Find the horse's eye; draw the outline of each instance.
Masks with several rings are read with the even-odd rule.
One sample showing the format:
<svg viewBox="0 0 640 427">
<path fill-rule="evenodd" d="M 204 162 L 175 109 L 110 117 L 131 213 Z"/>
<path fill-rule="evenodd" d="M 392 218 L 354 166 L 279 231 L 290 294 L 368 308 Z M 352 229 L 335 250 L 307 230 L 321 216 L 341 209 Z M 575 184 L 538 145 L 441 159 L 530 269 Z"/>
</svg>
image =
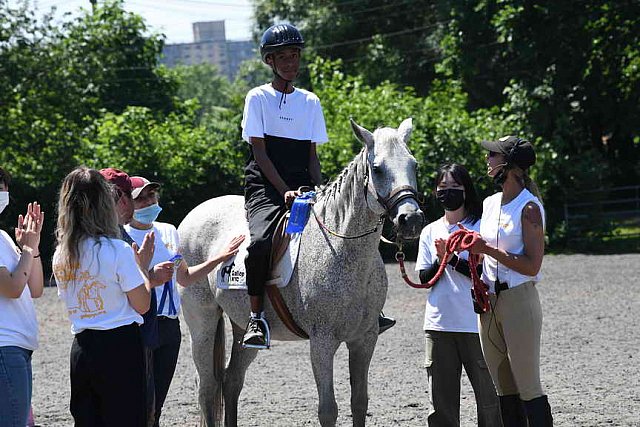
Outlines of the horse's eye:
<svg viewBox="0 0 640 427">
<path fill-rule="evenodd" d="M 382 171 L 382 167 L 380 165 L 376 164 L 375 163 L 372 167 L 373 172 L 376 173 L 380 173 Z"/>
</svg>

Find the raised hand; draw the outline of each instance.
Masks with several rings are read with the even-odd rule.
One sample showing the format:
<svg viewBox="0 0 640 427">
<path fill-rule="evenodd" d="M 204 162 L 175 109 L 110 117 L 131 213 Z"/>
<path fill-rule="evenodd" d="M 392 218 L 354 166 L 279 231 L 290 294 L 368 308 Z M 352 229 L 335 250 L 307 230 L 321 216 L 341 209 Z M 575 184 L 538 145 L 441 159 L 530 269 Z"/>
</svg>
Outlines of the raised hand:
<svg viewBox="0 0 640 427">
<path fill-rule="evenodd" d="M 145 235 L 142 245 L 138 246 L 135 242 L 131 245 L 134 251 L 134 255 L 136 262 L 140 268 L 143 272 L 147 272 L 149 268 L 150 263 L 153 257 L 155 248 L 155 235 L 153 230 Z"/>
<path fill-rule="evenodd" d="M 38 251 L 39 243 L 44 220 L 44 215 L 38 202 L 28 203 L 26 215 L 19 215 L 17 225 L 15 229 L 16 242 L 22 250 L 31 250 L 35 255 Z"/>
<path fill-rule="evenodd" d="M 245 239 L 245 235 L 240 235 L 233 238 L 222 251 L 218 254 L 218 258 L 223 262 L 225 262 L 238 253 L 238 249 L 242 243 Z"/>
</svg>

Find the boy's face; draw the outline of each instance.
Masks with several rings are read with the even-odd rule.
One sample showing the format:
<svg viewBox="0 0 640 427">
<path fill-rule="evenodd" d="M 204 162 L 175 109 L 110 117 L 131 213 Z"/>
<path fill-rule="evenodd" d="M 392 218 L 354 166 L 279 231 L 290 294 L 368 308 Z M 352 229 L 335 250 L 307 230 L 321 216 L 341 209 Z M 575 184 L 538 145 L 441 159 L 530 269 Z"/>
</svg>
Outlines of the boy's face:
<svg viewBox="0 0 640 427">
<path fill-rule="evenodd" d="M 300 63 L 300 49 L 295 47 L 289 47 L 277 51 L 267 57 L 267 62 L 272 66 L 283 79 L 290 81 L 294 80 L 298 75 Z"/>
</svg>

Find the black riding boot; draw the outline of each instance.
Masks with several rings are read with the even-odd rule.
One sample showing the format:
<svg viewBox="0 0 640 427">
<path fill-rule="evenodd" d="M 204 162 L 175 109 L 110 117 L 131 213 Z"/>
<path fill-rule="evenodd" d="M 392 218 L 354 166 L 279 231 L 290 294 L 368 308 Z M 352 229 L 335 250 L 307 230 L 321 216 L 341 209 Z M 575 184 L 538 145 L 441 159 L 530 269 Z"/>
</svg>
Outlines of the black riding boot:
<svg viewBox="0 0 640 427">
<path fill-rule="evenodd" d="M 553 420 L 550 406 L 548 402 L 547 396 L 543 395 L 543 396 L 524 402 L 526 413 L 529 423 L 529 427 L 553 427 Z"/>
<path fill-rule="evenodd" d="M 504 427 L 527 427 L 527 420 L 523 403 L 520 399 L 519 395 L 506 395 L 504 396 L 499 396 L 502 419 Z"/>
</svg>

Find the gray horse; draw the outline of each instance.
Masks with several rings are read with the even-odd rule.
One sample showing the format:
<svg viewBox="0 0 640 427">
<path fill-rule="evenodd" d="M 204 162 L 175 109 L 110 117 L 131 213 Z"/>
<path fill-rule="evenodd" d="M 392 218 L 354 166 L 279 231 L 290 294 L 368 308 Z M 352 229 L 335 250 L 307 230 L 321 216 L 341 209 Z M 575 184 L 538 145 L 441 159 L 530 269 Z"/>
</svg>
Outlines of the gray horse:
<svg viewBox="0 0 640 427">
<path fill-rule="evenodd" d="M 335 353 L 342 342 L 348 346 L 353 426 L 364 426 L 368 403 L 368 370 L 378 335 L 378 315 L 386 300 L 387 282 L 383 261 L 377 250 L 382 230 L 381 222 L 384 215 L 391 218 L 400 239 L 414 239 L 418 237 L 423 223 L 423 215 L 416 200 L 416 161 L 406 145 L 413 127 L 410 119 L 406 119 L 397 129 L 383 128 L 372 133 L 351 121 L 355 136 L 364 144 L 363 149 L 334 181 L 319 191 L 312 215 L 302 235 L 298 260 L 291 281 L 281 292 L 295 321 L 309 336 L 311 362 L 319 397 L 318 414 L 321 426 L 335 426 L 338 414 L 333 382 L 333 362 Z M 190 331 L 193 356 L 199 379 L 199 404 L 201 412 L 201 426 L 220 426 L 224 401 L 225 426 L 237 425 L 237 406 L 247 368 L 256 356 L 257 349 L 242 349 L 240 344 L 250 309 L 248 297 L 244 291 L 218 289 L 214 283 L 215 275 L 209 274 L 209 280 L 181 289 L 184 316 Z M 224 196 L 206 201 L 189 213 L 179 227 L 183 255 L 190 265 L 198 264 L 217 253 L 223 244 L 237 234 L 245 214 L 242 196 Z M 282 324 L 267 299 L 265 309 L 271 328 L 272 340 L 300 340 Z M 233 346 L 228 364 L 225 370 L 225 339 L 223 312 L 231 319 L 233 333 Z"/>
</svg>

